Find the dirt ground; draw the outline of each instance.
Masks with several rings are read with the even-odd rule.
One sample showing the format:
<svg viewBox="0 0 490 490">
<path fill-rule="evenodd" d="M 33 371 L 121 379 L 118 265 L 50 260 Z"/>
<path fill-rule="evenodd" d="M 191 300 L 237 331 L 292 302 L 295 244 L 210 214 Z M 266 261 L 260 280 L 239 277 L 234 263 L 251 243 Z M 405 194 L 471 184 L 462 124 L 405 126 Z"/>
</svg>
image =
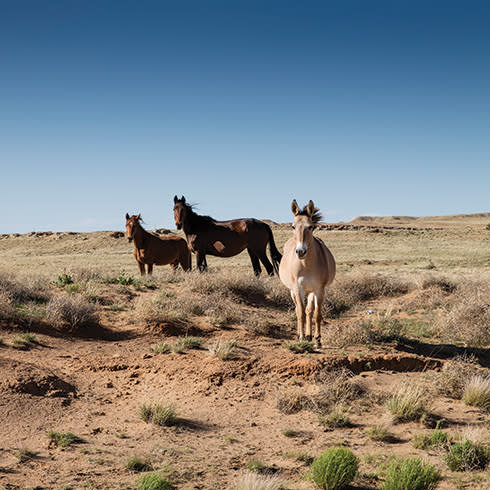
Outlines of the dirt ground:
<svg viewBox="0 0 490 490">
<path fill-rule="evenodd" d="M 453 345 L 448 349 L 428 341 L 402 345 L 395 343 L 365 346 L 337 347 L 326 345 L 316 353 L 295 354 L 284 347 L 284 341 L 294 338 L 291 312 L 284 317 L 282 328 L 287 333 L 280 338 L 252 335 L 239 325 L 217 328 L 198 317 L 192 334 L 205 338 L 203 348 L 162 354 L 153 353 L 150 346 L 163 341 L 173 344 L 179 337 L 176 333 L 128 320 L 128 310 L 104 307 L 101 330 L 85 336 L 67 335 L 32 327 L 37 337 L 31 349 L 24 350 L 13 348 L 13 338 L 22 329 L 14 324 L 2 324 L 0 353 L 0 487 L 12 489 L 136 488 L 139 474 L 126 468 L 128 459 L 135 455 L 150 461 L 155 470 L 163 471 L 178 489 L 228 489 L 255 462 L 260 462 L 268 473 L 280 475 L 286 489 L 314 489 L 314 484 L 308 479 L 309 460 L 331 446 L 345 445 L 361 458 L 360 473 L 352 488 L 380 489 L 382 481 L 377 468 L 391 456 L 419 456 L 438 466 L 444 477 L 439 489 L 490 488 L 488 472 L 458 474 L 448 471 L 437 450 L 426 451 L 413 447 L 413 435 L 431 430 L 419 422 L 392 424 L 384 400 L 400 386 L 414 379 L 425 382 L 428 390 L 446 360 L 460 351 Z M 316 375 L 337 368 L 348 368 L 366 394 L 349 407 L 350 426 L 327 430 L 312 409 L 284 415 L 278 408 L 278 398 L 284 390 L 301 388 L 307 391 L 317 389 Z M 444 419 L 452 431 L 458 432 L 469 426 L 479 428 L 488 440 L 489 419 L 481 410 L 464 405 L 461 401 L 439 397 L 432 400 L 431 412 L 438 419 Z M 152 403 L 174 406 L 179 419 L 174 426 L 164 427 L 145 422 L 140 416 L 140 406 Z M 398 298 L 373 300 L 349 316 L 329 319 L 323 330 L 360 318 L 370 312 L 387 311 Z M 223 361 L 211 355 L 207 347 L 218 339 L 234 339 L 238 346 L 236 359 Z M 65 449 L 49 443 L 48 431 L 72 432 L 81 439 Z M 383 442 L 371 440 L 366 430 L 387 423 L 393 440 Z M 128 287 L 128 302 L 134 302 L 138 296 L 152 293 Z M 478 362 L 485 367 L 490 366 L 490 354 L 482 348 Z M 21 458 L 18 451 L 29 450 L 29 457 Z M 267 308 L 261 312 L 267 318 Z"/>
</svg>

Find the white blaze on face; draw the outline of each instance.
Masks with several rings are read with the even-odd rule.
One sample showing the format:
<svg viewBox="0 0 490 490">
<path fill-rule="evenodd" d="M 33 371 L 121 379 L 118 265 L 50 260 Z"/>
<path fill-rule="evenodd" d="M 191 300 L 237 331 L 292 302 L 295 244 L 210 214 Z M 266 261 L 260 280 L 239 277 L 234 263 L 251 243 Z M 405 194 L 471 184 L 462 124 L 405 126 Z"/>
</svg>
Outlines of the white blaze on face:
<svg viewBox="0 0 490 490">
<path fill-rule="evenodd" d="M 296 253 L 300 259 L 304 257 L 306 255 L 307 251 L 307 247 L 305 242 L 298 242 L 296 246 Z"/>
</svg>

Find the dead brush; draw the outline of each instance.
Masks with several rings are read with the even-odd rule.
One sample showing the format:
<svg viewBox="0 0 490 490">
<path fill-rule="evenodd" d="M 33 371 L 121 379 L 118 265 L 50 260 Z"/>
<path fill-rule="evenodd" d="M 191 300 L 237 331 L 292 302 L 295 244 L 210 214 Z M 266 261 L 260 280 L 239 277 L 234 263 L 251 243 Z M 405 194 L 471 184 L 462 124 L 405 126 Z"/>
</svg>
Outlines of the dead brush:
<svg viewBox="0 0 490 490">
<path fill-rule="evenodd" d="M 328 317 L 337 317 L 359 304 L 365 301 L 381 297 L 394 296 L 407 293 L 410 289 L 411 285 L 399 279 L 389 276 L 378 274 L 371 274 L 363 272 L 347 274 L 342 276 L 338 276 L 331 286 L 327 289 L 326 298 L 324 305 L 324 315 Z"/>
<path fill-rule="evenodd" d="M 322 414 L 327 413 L 333 408 L 343 405 L 347 405 L 351 402 L 361 397 L 365 391 L 362 386 L 353 379 L 354 375 L 350 370 L 343 368 L 331 370 L 324 370 L 316 375 L 315 380 L 318 383 L 319 389 L 318 393 L 313 397 L 313 411 Z"/>
<path fill-rule="evenodd" d="M 313 393 L 308 393 L 303 387 L 295 386 L 287 386 L 281 388 L 277 391 L 275 396 L 276 400 L 276 406 L 279 411 L 284 414 L 292 414 L 297 413 L 303 410 L 310 410 L 314 409 L 316 405 Z"/>
<path fill-rule="evenodd" d="M 0 272 L 0 293 L 6 293 L 14 304 L 19 304 L 28 302 L 45 303 L 50 299 L 51 294 L 42 278 L 34 276 L 28 276 L 19 278 L 9 273 L 4 272 Z"/>
<path fill-rule="evenodd" d="M 434 394 L 446 396 L 453 399 L 461 399 L 468 381 L 473 376 L 482 370 L 478 365 L 475 357 L 469 356 L 458 356 L 445 362 L 440 372 L 435 373 L 430 377 L 435 381 L 431 384 Z"/>
<path fill-rule="evenodd" d="M 451 341 L 460 341 L 469 346 L 484 346 L 490 344 L 490 284 L 486 282 L 467 282 L 459 284 L 455 294 L 453 307 L 449 310 L 441 315 L 438 325 L 441 335 Z"/>
<path fill-rule="evenodd" d="M 46 310 L 46 318 L 51 324 L 58 328 L 68 327 L 72 332 L 85 327 L 95 326 L 99 324 L 99 315 L 97 306 L 90 302 L 83 296 L 79 294 L 61 294 L 52 298 L 47 305 Z"/>
</svg>

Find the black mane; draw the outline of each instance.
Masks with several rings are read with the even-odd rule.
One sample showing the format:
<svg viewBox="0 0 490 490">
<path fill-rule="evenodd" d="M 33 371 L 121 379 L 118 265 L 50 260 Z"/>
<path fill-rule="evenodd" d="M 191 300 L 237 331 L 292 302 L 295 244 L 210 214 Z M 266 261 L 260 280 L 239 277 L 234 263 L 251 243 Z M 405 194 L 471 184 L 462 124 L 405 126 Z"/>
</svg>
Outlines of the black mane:
<svg viewBox="0 0 490 490">
<path fill-rule="evenodd" d="M 303 209 L 297 214 L 300 215 L 305 216 L 309 216 L 311 220 L 314 224 L 318 224 L 323 218 L 323 217 L 318 208 L 314 207 L 313 212 L 314 213 L 310 216 L 308 209 L 307 210 L 308 206 L 307 205 L 303 207 Z"/>
</svg>

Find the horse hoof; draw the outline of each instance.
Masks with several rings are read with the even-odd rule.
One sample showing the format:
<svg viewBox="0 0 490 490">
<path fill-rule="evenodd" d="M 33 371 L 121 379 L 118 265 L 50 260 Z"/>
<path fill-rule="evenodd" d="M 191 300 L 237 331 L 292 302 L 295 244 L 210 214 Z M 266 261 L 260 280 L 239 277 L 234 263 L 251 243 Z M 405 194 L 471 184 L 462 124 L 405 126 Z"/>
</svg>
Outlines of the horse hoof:
<svg viewBox="0 0 490 490">
<path fill-rule="evenodd" d="M 314 348 L 317 349 L 321 349 L 322 347 L 322 345 L 320 341 L 318 341 L 314 343 Z"/>
<path fill-rule="evenodd" d="M 305 337 L 306 340 L 310 342 L 312 341 L 312 337 L 313 336 L 309 335 Z"/>
</svg>

